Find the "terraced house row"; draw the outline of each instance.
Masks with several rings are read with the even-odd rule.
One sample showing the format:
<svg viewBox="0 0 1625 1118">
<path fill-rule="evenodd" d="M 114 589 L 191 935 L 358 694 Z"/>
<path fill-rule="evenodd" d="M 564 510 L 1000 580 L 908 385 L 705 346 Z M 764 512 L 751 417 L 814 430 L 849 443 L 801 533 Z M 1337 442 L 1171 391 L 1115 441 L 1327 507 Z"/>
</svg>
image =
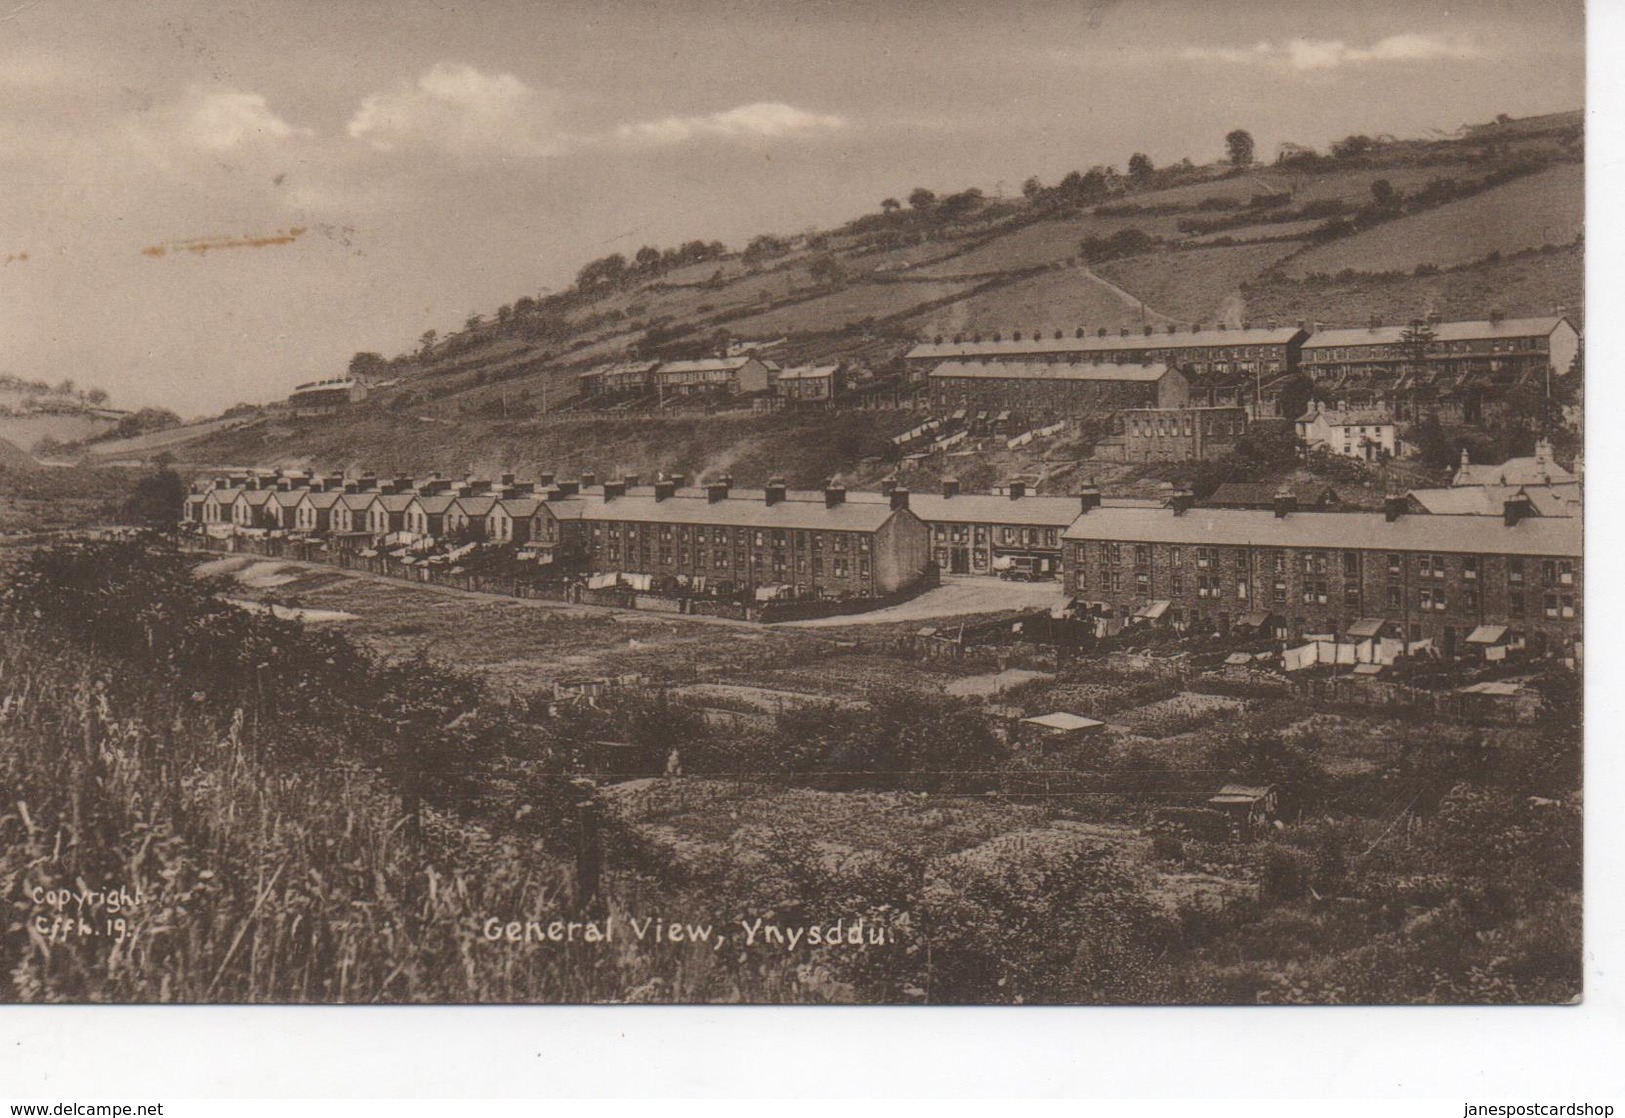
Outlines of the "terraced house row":
<svg viewBox="0 0 1625 1118">
<path fill-rule="evenodd" d="M 1065 533 L 1064 566 L 1067 589 L 1082 604 L 1118 625 L 1143 621 L 1200 630 L 1263 629 L 1278 637 L 1391 635 L 1407 641 L 1431 640 L 1449 656 L 1466 644 L 1500 639 L 1516 645 L 1538 635 L 1548 648 L 1570 649 L 1582 638 L 1581 518 L 1539 516 L 1526 496 L 1507 500 L 1502 515 L 1413 515 L 1404 497 L 1390 498 L 1384 512 L 1301 512 L 1284 492 L 1273 509 L 1197 508 L 1181 497 L 1158 509 L 1098 508 L 1078 517 Z"/>
<path fill-rule="evenodd" d="M 289 476 L 218 477 L 189 495 L 186 518 L 209 534 L 278 533 L 319 538 L 341 547 L 409 552 L 479 541 L 512 547 L 518 557 L 587 574 L 636 575 L 703 592 L 784 590 L 799 597 L 879 597 L 911 587 L 934 568 L 944 574 L 1060 579 L 1076 606 L 1115 627 L 1143 623 L 1200 631 L 1252 628 L 1280 637 L 1384 631 L 1405 640 L 1431 640 L 1448 653 L 1494 636 L 1517 644 L 1537 636 L 1547 647 L 1572 648 L 1582 634 L 1581 517 L 1546 514 L 1524 490 L 1506 491 L 1499 515 L 1418 513 L 1424 504 L 1396 495 L 1382 512 L 1300 511 L 1292 494 L 1282 490 L 1268 509 L 1200 507 L 1183 490 L 1166 500 L 1103 497 L 1091 483 L 1074 496 L 1032 495 L 1020 481 L 995 494 L 963 494 L 950 478 L 935 495 L 889 485 L 879 492 L 853 491 L 833 482 L 818 490 L 797 490 L 776 479 L 757 489 L 736 488 L 726 476 L 696 487 L 677 475 L 644 486 L 635 476 L 599 484 L 593 474 L 562 482 L 545 473 L 531 483 L 504 474 L 497 482 Z"/>
</svg>

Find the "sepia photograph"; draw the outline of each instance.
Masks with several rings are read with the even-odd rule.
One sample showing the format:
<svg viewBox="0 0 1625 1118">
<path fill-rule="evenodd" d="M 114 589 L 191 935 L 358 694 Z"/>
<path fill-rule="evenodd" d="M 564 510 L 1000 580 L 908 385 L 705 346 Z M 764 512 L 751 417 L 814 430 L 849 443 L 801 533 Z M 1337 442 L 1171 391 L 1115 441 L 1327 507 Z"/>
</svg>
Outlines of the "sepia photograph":
<svg viewBox="0 0 1625 1118">
<path fill-rule="evenodd" d="M 1283 0 L 491 2 L 35 3 L 0 13 L 0 1003 L 125 1005 L 1568 1006 L 1583 1001 L 1586 13 L 1579 0 L 1287 2 Z"/>
</svg>

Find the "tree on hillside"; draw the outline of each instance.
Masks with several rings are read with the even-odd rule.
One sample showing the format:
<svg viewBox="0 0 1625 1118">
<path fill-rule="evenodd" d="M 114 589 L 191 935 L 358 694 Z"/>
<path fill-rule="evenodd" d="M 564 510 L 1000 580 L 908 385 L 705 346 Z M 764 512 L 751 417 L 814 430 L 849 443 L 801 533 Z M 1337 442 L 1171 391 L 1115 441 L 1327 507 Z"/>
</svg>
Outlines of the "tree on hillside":
<svg viewBox="0 0 1625 1118">
<path fill-rule="evenodd" d="M 927 212 L 933 208 L 937 200 L 936 193 L 924 187 L 919 187 L 911 191 L 908 197 L 908 202 L 911 208 L 919 212 Z"/>
<path fill-rule="evenodd" d="M 477 312 L 469 316 L 465 321 L 465 331 L 472 332 L 478 330 L 484 321 L 483 316 Z"/>
<path fill-rule="evenodd" d="M 373 352 L 357 352 L 351 359 L 348 366 L 349 375 L 353 378 L 363 380 L 385 376 L 388 371 L 388 363 L 380 354 Z"/>
<path fill-rule="evenodd" d="M 642 271 L 652 271 L 660 265 L 663 257 L 661 250 L 652 246 L 643 246 L 637 250 L 634 256 L 634 262 L 637 268 Z"/>
<path fill-rule="evenodd" d="M 1137 183 L 1144 183 L 1153 175 L 1155 168 L 1149 156 L 1144 153 L 1137 152 L 1130 156 L 1128 163 L 1128 172 L 1130 179 Z"/>
<path fill-rule="evenodd" d="M 1334 157 L 1340 159 L 1358 159 L 1368 154 L 1375 145 L 1371 137 L 1364 135 L 1351 135 L 1342 140 L 1333 142 L 1331 146 L 1331 151 Z"/>
<path fill-rule="evenodd" d="M 902 208 L 902 203 L 893 197 L 888 197 L 880 203 L 882 212 L 888 214 L 894 213 Z"/>
<path fill-rule="evenodd" d="M 839 260 L 831 255 L 825 255 L 817 258 L 809 265 L 809 275 L 816 283 L 830 285 L 839 284 L 845 276 L 845 272 Z"/>
<path fill-rule="evenodd" d="M 513 306 L 505 304 L 498 308 L 496 316 L 496 321 L 500 324 L 506 324 L 513 317 Z"/>
<path fill-rule="evenodd" d="M 99 388 L 95 388 L 90 390 L 85 394 L 85 398 L 88 403 L 94 406 L 100 406 L 106 403 L 109 397 L 107 392 Z"/>
<path fill-rule="evenodd" d="M 176 472 L 163 463 L 155 472 L 140 479 L 122 508 L 122 518 L 128 523 L 167 532 L 174 530 L 181 516 L 186 495 L 186 485 Z"/>
<path fill-rule="evenodd" d="M 425 331 L 420 337 L 420 355 L 427 356 L 437 341 L 438 336 L 435 330 L 431 329 Z"/>
<path fill-rule="evenodd" d="M 1254 159 L 1254 140 L 1250 133 L 1241 129 L 1236 129 L 1226 135 L 1225 140 L 1229 163 L 1238 168 L 1250 166 Z"/>
<path fill-rule="evenodd" d="M 1295 420 L 1307 412 L 1313 396 L 1313 382 L 1306 376 L 1300 373 L 1283 385 L 1278 396 L 1279 414 L 1284 418 Z"/>
<path fill-rule="evenodd" d="M 1375 180 L 1370 187 L 1373 203 L 1381 211 L 1394 211 L 1400 207 L 1402 197 L 1389 180 L 1384 178 Z"/>
<path fill-rule="evenodd" d="M 593 260 L 579 270 L 576 279 L 576 288 L 581 291 L 590 291 L 602 286 L 616 286 L 625 279 L 628 266 L 626 259 L 622 254 L 615 253 L 608 256 Z"/>
<path fill-rule="evenodd" d="M 936 216 L 943 222 L 952 222 L 967 217 L 983 205 L 984 196 L 979 188 L 970 188 L 964 191 L 949 195 L 941 199 L 935 207 Z"/>
<path fill-rule="evenodd" d="M 537 301 L 529 296 L 522 296 L 513 303 L 513 311 L 515 315 L 523 317 L 533 313 L 537 308 Z"/>
<path fill-rule="evenodd" d="M 1021 189 L 1024 197 L 1030 202 L 1035 200 L 1042 195 L 1044 188 L 1037 176 L 1031 176 L 1023 182 Z"/>
</svg>

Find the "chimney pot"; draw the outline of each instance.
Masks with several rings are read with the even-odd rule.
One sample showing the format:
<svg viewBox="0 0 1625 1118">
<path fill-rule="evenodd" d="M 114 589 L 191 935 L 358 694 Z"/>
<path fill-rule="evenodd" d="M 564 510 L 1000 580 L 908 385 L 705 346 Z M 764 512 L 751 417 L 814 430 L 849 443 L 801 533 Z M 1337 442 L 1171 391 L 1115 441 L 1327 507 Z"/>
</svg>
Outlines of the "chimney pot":
<svg viewBox="0 0 1625 1118">
<path fill-rule="evenodd" d="M 1100 507 L 1102 498 L 1100 491 L 1092 480 L 1079 492 L 1079 499 L 1081 512 L 1086 514 L 1096 508 Z"/>
<path fill-rule="evenodd" d="M 606 503 L 624 496 L 626 491 L 626 486 L 624 482 L 605 481 L 602 489 L 603 499 Z"/>
<path fill-rule="evenodd" d="M 825 498 L 826 508 L 832 509 L 844 503 L 846 498 L 846 490 L 844 486 L 831 482 L 825 486 Z"/>
<path fill-rule="evenodd" d="M 788 489 L 786 482 L 781 478 L 775 477 L 769 479 L 764 489 L 764 499 L 766 505 L 773 506 L 786 500 Z"/>
<path fill-rule="evenodd" d="M 597 475 L 593 472 L 582 472 L 579 476 L 579 485 L 584 488 L 595 486 L 597 482 Z"/>
<path fill-rule="evenodd" d="M 1026 492 L 1026 486 L 1024 481 L 1018 480 L 1013 480 L 1008 485 L 1008 496 L 1013 500 L 1019 500 L 1025 496 Z"/>
<path fill-rule="evenodd" d="M 676 488 L 675 483 L 669 480 L 657 481 L 654 486 L 654 499 L 659 502 L 669 499 L 674 496 Z"/>
<path fill-rule="evenodd" d="M 890 506 L 893 510 L 909 509 L 909 489 L 902 487 L 896 487 L 889 492 Z"/>
<path fill-rule="evenodd" d="M 1177 489 L 1171 494 L 1168 504 L 1175 516 L 1182 516 L 1194 505 L 1194 493 L 1188 488 L 1182 487 Z"/>
<path fill-rule="evenodd" d="M 1390 494 L 1385 498 L 1384 509 L 1385 521 L 1391 523 L 1397 520 L 1406 513 L 1408 502 L 1404 495 Z"/>
<path fill-rule="evenodd" d="M 945 499 L 956 497 L 960 490 L 960 483 L 957 478 L 950 477 L 942 479 L 942 494 Z"/>
<path fill-rule="evenodd" d="M 715 481 L 706 486 L 706 491 L 708 503 L 715 504 L 725 500 L 728 495 L 729 487 L 725 482 Z"/>
<path fill-rule="evenodd" d="M 1284 486 L 1275 493 L 1273 501 L 1274 515 L 1277 519 L 1284 519 L 1296 511 L 1296 500 L 1294 494 Z"/>
</svg>

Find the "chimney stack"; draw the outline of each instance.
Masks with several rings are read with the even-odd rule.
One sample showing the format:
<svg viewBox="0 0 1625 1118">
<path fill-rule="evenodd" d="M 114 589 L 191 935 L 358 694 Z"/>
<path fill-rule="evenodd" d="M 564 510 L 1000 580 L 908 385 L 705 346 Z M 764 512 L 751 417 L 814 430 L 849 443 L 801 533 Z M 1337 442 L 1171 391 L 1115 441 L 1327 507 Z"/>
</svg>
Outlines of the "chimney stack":
<svg viewBox="0 0 1625 1118">
<path fill-rule="evenodd" d="M 1274 494 L 1273 505 L 1275 518 L 1284 519 L 1296 511 L 1296 498 L 1292 491 L 1284 485 Z"/>
<path fill-rule="evenodd" d="M 625 482 L 606 481 L 603 486 L 603 499 L 606 503 L 624 496 L 627 488 Z"/>
<path fill-rule="evenodd" d="M 1490 310 L 1489 315 L 1489 321 L 1492 326 L 1499 326 L 1505 321 L 1505 314 L 1503 310 L 1497 307 Z"/>
<path fill-rule="evenodd" d="M 588 488 L 597 484 L 597 476 L 595 472 L 580 472 L 579 479 L 579 483 L 582 488 Z"/>
<path fill-rule="evenodd" d="M 909 508 L 909 490 L 904 487 L 895 487 L 890 492 L 890 507 L 894 510 L 904 510 Z"/>
<path fill-rule="evenodd" d="M 537 475 L 536 484 L 539 488 L 544 490 L 553 485 L 556 480 L 556 473 L 549 471 L 543 471 Z"/>
<path fill-rule="evenodd" d="M 826 508 L 832 509 L 845 503 L 846 496 L 846 488 L 832 480 L 826 484 L 824 492 Z"/>
<path fill-rule="evenodd" d="M 557 483 L 553 491 L 560 498 L 574 497 L 580 493 L 580 482 L 576 480 L 564 480 Z"/>
<path fill-rule="evenodd" d="M 708 503 L 713 504 L 719 503 L 728 497 L 729 485 L 718 479 L 705 486 Z"/>
<path fill-rule="evenodd" d="M 516 475 L 510 472 L 500 474 L 499 479 L 500 485 L 505 488 L 513 486 L 516 479 Z"/>
<path fill-rule="evenodd" d="M 628 489 L 636 487 L 640 481 L 640 475 L 633 473 L 626 473 L 623 478 L 624 486 Z"/>
<path fill-rule="evenodd" d="M 897 478 L 891 474 L 881 480 L 881 491 L 883 495 L 889 495 L 893 490 L 897 488 Z"/>
<path fill-rule="evenodd" d="M 1188 487 L 1181 487 L 1174 490 L 1169 499 L 1168 504 L 1175 516 L 1182 516 L 1194 505 L 1194 493 Z"/>
<path fill-rule="evenodd" d="M 942 479 L 942 494 L 945 499 L 950 499 L 958 495 L 960 488 L 960 483 L 958 479 L 954 477 L 946 477 Z"/>
<path fill-rule="evenodd" d="M 1402 494 L 1389 494 L 1384 501 L 1384 514 L 1386 522 L 1393 523 L 1406 513 L 1408 505 L 1408 499 Z"/>
<path fill-rule="evenodd" d="M 676 488 L 680 489 L 685 487 L 687 482 L 687 475 L 681 472 L 674 472 L 668 475 L 669 479 Z"/>
<path fill-rule="evenodd" d="M 1024 481 L 1018 480 L 1012 480 L 1008 485 L 1007 489 L 1010 499 L 1015 500 L 1019 500 L 1026 495 L 1026 485 Z"/>
<path fill-rule="evenodd" d="M 1101 506 L 1102 498 L 1101 492 L 1092 478 L 1080 491 L 1079 498 L 1081 513 L 1086 514 Z"/>
<path fill-rule="evenodd" d="M 765 505 L 772 506 L 787 500 L 787 485 L 783 478 L 773 477 L 767 481 L 764 492 Z"/>
<path fill-rule="evenodd" d="M 1506 527 L 1514 527 L 1523 519 L 1534 515 L 1534 506 L 1528 495 L 1521 492 L 1517 495 L 1505 500 L 1503 510 L 1504 523 Z"/>
<path fill-rule="evenodd" d="M 654 488 L 654 498 L 656 502 L 664 501 L 673 497 L 677 488 L 674 482 L 669 480 L 655 481 Z"/>
</svg>

